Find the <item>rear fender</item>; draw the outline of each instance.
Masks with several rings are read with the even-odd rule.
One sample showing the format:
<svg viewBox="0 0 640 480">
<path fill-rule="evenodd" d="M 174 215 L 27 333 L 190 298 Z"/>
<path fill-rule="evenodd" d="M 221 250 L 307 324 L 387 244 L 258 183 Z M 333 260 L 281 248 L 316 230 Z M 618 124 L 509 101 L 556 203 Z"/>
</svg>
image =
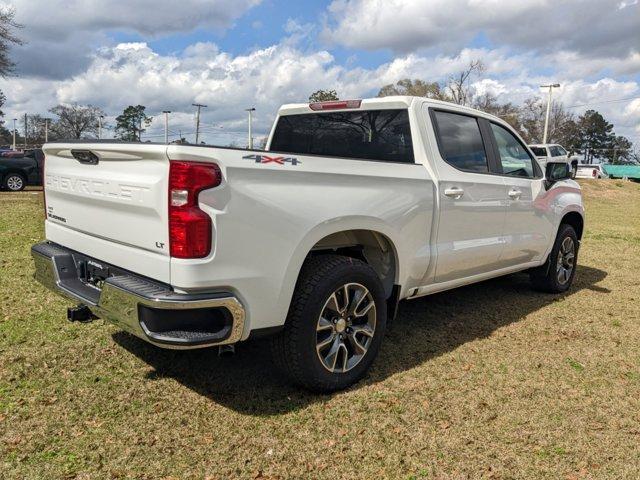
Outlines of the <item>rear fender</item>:
<svg viewBox="0 0 640 480">
<path fill-rule="evenodd" d="M 324 238 L 337 233 L 352 230 L 366 230 L 378 233 L 385 237 L 389 242 L 394 252 L 396 269 L 395 283 L 399 284 L 406 275 L 407 266 L 403 263 L 407 261 L 399 254 L 403 249 L 402 242 L 397 233 L 388 225 L 376 218 L 359 216 L 357 217 L 344 217 L 333 219 L 318 225 L 306 234 L 293 253 L 287 266 L 278 303 L 280 305 L 289 305 L 291 300 L 300 271 L 305 260 L 316 244 Z"/>
</svg>

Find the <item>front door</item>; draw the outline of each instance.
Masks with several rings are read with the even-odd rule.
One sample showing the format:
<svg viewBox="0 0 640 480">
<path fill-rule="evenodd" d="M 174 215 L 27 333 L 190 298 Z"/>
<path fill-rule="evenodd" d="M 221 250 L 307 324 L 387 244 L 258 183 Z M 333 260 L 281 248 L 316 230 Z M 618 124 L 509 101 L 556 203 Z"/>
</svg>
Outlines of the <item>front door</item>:
<svg viewBox="0 0 640 480">
<path fill-rule="evenodd" d="M 504 196 L 507 200 L 504 234 L 504 248 L 500 256 L 500 267 L 509 267 L 540 260 L 545 253 L 553 235 L 553 218 L 548 208 L 543 208 L 546 193 L 541 172 L 536 169 L 533 159 L 524 146 L 513 133 L 503 126 L 491 122 L 490 127 L 500 170 L 505 182 Z"/>
</svg>

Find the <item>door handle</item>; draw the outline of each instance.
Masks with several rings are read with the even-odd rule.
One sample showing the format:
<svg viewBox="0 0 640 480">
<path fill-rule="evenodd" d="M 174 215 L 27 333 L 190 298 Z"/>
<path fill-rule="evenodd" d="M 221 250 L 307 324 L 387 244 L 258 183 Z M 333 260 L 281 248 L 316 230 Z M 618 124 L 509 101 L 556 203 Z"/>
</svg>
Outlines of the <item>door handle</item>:
<svg viewBox="0 0 640 480">
<path fill-rule="evenodd" d="M 512 189 L 508 192 L 508 196 L 512 199 L 518 199 L 521 197 L 522 193 L 522 191 L 516 189 Z"/>
<path fill-rule="evenodd" d="M 456 187 L 452 187 L 444 190 L 444 195 L 455 199 L 458 199 L 462 197 L 464 193 L 464 190 L 460 188 Z"/>
</svg>

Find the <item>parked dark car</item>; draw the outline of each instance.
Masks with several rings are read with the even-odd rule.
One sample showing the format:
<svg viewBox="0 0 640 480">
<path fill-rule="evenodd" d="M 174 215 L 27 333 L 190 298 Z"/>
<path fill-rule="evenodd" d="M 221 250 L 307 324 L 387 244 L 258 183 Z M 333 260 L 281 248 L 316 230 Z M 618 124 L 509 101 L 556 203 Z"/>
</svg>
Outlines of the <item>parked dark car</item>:
<svg viewBox="0 0 640 480">
<path fill-rule="evenodd" d="M 18 191 L 22 190 L 28 185 L 41 186 L 43 181 L 43 169 L 44 155 L 41 149 L 34 149 L 30 150 L 26 150 L 22 155 L 14 154 L 10 156 L 0 156 L 0 188 L 11 191 Z"/>
</svg>

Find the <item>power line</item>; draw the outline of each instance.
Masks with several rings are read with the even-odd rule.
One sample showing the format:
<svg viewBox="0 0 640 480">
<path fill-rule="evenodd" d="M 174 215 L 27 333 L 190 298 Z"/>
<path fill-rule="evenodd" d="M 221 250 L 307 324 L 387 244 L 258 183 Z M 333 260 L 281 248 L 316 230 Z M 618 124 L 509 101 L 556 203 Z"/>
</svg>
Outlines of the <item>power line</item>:
<svg viewBox="0 0 640 480">
<path fill-rule="evenodd" d="M 595 105 L 613 103 L 622 102 L 631 100 L 640 99 L 640 95 L 635 97 L 631 97 L 618 99 L 602 100 L 604 101 L 592 102 L 583 104 L 579 104 L 566 107 L 567 109 L 574 108 L 583 107 L 593 105 Z"/>
</svg>

